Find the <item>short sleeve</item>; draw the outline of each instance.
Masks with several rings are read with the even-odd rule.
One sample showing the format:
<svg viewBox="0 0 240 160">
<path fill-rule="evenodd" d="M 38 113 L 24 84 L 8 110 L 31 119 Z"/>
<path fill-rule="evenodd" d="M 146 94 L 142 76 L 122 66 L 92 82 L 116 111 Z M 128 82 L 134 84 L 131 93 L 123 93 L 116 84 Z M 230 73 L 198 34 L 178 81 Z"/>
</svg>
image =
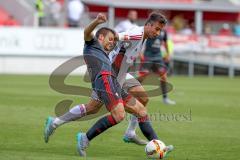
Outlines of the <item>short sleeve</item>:
<svg viewBox="0 0 240 160">
<path fill-rule="evenodd" d="M 168 38 L 166 30 L 164 30 L 163 33 L 163 41 L 166 42 L 167 42 Z"/>
<path fill-rule="evenodd" d="M 90 45 L 95 43 L 96 42 L 96 38 L 94 37 L 93 39 L 89 41 L 85 41 L 85 44 Z"/>
<path fill-rule="evenodd" d="M 129 30 L 128 30 L 125 32 L 118 33 L 119 39 L 120 41 L 133 40 L 141 40 L 143 36 L 143 27 L 140 27 L 136 26 L 134 27 Z"/>
</svg>

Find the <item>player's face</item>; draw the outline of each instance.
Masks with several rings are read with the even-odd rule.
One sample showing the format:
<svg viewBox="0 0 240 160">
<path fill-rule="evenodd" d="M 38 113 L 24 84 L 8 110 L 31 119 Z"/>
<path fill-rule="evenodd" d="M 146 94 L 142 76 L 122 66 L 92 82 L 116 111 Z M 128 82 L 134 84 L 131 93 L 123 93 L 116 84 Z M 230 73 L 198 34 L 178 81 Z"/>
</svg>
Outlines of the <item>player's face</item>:
<svg viewBox="0 0 240 160">
<path fill-rule="evenodd" d="M 159 34 L 160 36 L 160 32 L 164 27 L 165 25 L 161 23 L 157 22 L 153 22 L 152 24 L 148 24 L 148 28 L 147 33 L 148 31 L 147 36 L 147 38 L 154 38 L 158 36 Z"/>
<path fill-rule="evenodd" d="M 115 36 L 112 32 L 108 32 L 106 36 L 105 36 L 102 45 L 103 43 L 103 47 L 105 51 L 109 52 L 113 50 L 116 44 L 116 40 Z"/>
</svg>

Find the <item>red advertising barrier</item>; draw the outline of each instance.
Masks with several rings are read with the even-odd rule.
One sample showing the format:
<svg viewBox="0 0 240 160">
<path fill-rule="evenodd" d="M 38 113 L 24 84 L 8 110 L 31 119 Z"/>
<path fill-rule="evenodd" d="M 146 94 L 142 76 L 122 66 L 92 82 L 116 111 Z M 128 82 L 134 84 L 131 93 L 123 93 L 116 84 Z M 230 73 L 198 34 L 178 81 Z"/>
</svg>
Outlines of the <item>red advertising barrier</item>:
<svg viewBox="0 0 240 160">
<path fill-rule="evenodd" d="M 205 48 L 214 49 L 214 48 L 219 49 L 224 48 L 224 49 L 233 47 L 238 48 L 239 46 L 239 53 L 240 51 L 240 37 L 233 36 L 217 35 L 213 35 L 199 36 L 194 34 L 192 35 L 191 35 L 172 34 L 171 33 L 171 38 L 174 43 L 175 48 L 182 49 L 184 48 L 185 49 L 189 48 L 191 51 L 191 49 L 202 48 L 207 49 Z"/>
</svg>

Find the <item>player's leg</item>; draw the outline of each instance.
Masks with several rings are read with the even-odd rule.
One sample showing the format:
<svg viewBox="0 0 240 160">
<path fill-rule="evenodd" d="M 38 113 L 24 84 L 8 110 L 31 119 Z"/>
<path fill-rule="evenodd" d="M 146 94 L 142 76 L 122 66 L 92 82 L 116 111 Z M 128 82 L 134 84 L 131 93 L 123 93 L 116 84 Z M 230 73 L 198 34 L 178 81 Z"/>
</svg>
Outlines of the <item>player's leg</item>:
<svg viewBox="0 0 240 160">
<path fill-rule="evenodd" d="M 73 107 L 67 112 L 63 115 L 59 117 L 51 117 L 49 116 L 46 121 L 44 132 L 44 139 L 46 143 L 49 141 L 49 138 L 54 132 L 58 127 L 66 123 L 77 120 L 87 115 L 97 113 L 103 104 L 95 98 L 93 98 L 86 104 L 80 104 Z M 93 95 L 92 97 L 94 97 Z"/>
<path fill-rule="evenodd" d="M 128 89 L 129 92 L 127 93 L 130 93 L 136 97 L 138 97 L 135 103 L 134 104 L 134 99 L 130 100 L 132 101 L 127 101 L 132 103 L 125 105 L 126 110 L 127 108 L 127 107 L 136 105 L 134 108 L 140 107 L 141 111 L 142 110 L 144 109 L 142 107 L 146 108 L 143 104 L 147 105 L 148 99 L 147 94 L 146 94 L 144 89 L 141 85 L 137 85 L 135 82 L 136 86 L 133 86 Z M 143 117 L 139 118 L 137 118 L 139 125 L 139 126 L 141 130 L 144 135 L 149 141 L 154 139 L 158 139 L 157 135 L 152 127 L 151 123 L 147 115 L 147 113 L 145 109 L 145 114 L 144 116 L 142 111 L 141 114 L 138 114 L 138 117 L 141 116 Z M 173 145 L 168 145 L 170 146 L 166 146 L 165 155 L 166 156 L 174 149 Z M 136 143 L 136 139 L 135 141 L 131 141 L 135 143 Z M 138 111 L 139 109 L 140 108 L 136 109 Z M 126 137 L 125 135 L 124 139 Z M 142 94 L 137 94 L 140 93 Z M 142 103 L 139 102 L 141 101 Z M 128 128 L 129 130 L 129 127 Z M 134 131 L 135 133 L 135 130 Z"/>
<path fill-rule="evenodd" d="M 115 109 L 110 112 L 112 113 L 106 116 L 105 116 L 97 121 L 87 132 L 88 133 L 83 133 L 79 132 L 77 135 L 77 150 L 80 156 L 86 157 L 86 149 L 89 145 L 90 141 L 94 139 L 95 137 L 99 135 L 105 131 L 109 128 L 117 124 L 123 120 L 125 116 L 125 112 L 124 108 L 123 103 L 119 103 L 113 106 Z"/>
<path fill-rule="evenodd" d="M 141 84 L 135 79 L 134 81 L 137 81 L 131 84 L 133 85 L 126 84 L 128 85 L 126 86 L 129 94 L 130 94 L 136 98 L 145 106 L 146 106 L 149 100 L 148 96 L 145 90 Z"/>
<path fill-rule="evenodd" d="M 147 111 L 143 104 L 139 102 L 136 98 L 129 94 L 128 94 L 127 98 L 123 98 L 125 110 L 129 113 L 135 115 L 137 117 L 141 118 L 146 116 L 147 115 Z"/>
<path fill-rule="evenodd" d="M 106 107 L 111 114 L 105 116 L 100 119 L 88 130 L 86 134 L 82 133 L 78 133 L 77 136 L 77 149 L 79 153 L 80 156 L 86 156 L 86 152 L 85 151 L 88 146 L 89 142 L 109 128 L 117 124 L 122 121 L 125 117 L 125 112 L 123 102 L 121 95 L 121 89 L 118 83 L 117 84 L 117 80 L 108 75 L 102 75 L 101 77 L 97 79 L 95 87 L 96 85 L 96 89 L 98 93 L 99 98 L 103 101 Z"/>
<path fill-rule="evenodd" d="M 157 135 L 152 127 L 152 126 L 147 114 L 143 117 L 137 118 L 137 121 L 141 130 L 144 135 L 148 140 L 157 139 L 158 139 Z M 145 108 L 147 107 L 142 104 L 147 104 L 148 98 L 146 93 L 144 89 L 141 85 L 137 85 L 136 83 L 136 85 L 131 87 L 128 89 L 128 93 L 132 94 L 135 98 L 136 96 L 136 102 L 140 102 L 135 104 L 140 108 L 144 107 Z M 127 136 L 129 133 L 131 134 L 135 133 L 136 127 L 135 128 L 131 127 L 133 128 L 128 127 L 128 128 L 125 135 Z M 132 120 L 129 122 L 132 123 Z M 141 102 L 143 103 L 140 103 Z"/>
<path fill-rule="evenodd" d="M 132 97 L 125 105 L 125 109 L 130 113 L 136 116 L 137 117 L 137 121 L 141 130 L 144 135 L 148 140 L 157 139 L 159 139 L 158 138 L 155 132 L 152 127 L 149 119 L 147 113 L 146 107 L 143 106 L 136 98 Z"/>
<path fill-rule="evenodd" d="M 138 78 L 137 79 L 141 84 L 144 80 L 150 73 L 149 70 L 150 72 L 150 65 L 149 67 L 150 64 L 146 61 L 142 61 L 140 65 L 140 67 L 138 73 Z"/>
<path fill-rule="evenodd" d="M 135 143 L 139 145 L 144 145 L 148 142 L 145 140 L 144 140 L 137 136 L 136 132 L 135 131 L 138 126 L 138 117 L 134 115 L 131 115 L 130 118 L 128 126 L 126 131 L 123 137 L 123 140 L 128 143 Z M 141 85 L 132 75 L 128 73 L 126 77 L 126 79 L 123 85 L 123 88 L 125 92 L 127 92 L 134 97 L 137 98 L 141 95 L 137 94 L 138 90 L 134 90 L 134 86 L 141 86 Z M 145 95 L 145 96 L 140 97 L 138 100 L 145 106 L 147 103 L 148 99 L 146 94 L 144 91 Z M 129 89 L 133 87 L 133 89 Z M 132 93 L 129 92 L 133 91 L 132 92 Z"/>
<path fill-rule="evenodd" d="M 95 99 L 91 98 L 89 102 L 86 104 L 81 104 L 77 105 L 72 108 L 67 112 L 63 115 L 54 119 L 53 124 L 56 127 L 58 127 L 63 124 L 66 123 L 77 120 L 87 115 L 94 114 L 98 112 L 103 104 L 103 103 Z"/>
<path fill-rule="evenodd" d="M 161 60 L 154 62 L 155 73 L 156 72 L 160 77 L 160 87 L 162 91 L 163 99 L 163 103 L 169 105 L 174 105 L 177 103 L 174 101 L 169 99 L 167 93 L 167 68 L 162 60 Z"/>
<path fill-rule="evenodd" d="M 146 105 L 148 101 L 148 97 L 144 89 L 138 81 L 134 78 L 128 75 L 127 79 L 123 85 L 123 88 L 129 92 L 127 93 L 129 93 L 135 97 L 137 98 L 134 98 L 132 97 L 131 101 L 127 101 L 126 106 L 125 104 L 126 111 L 129 107 L 130 108 L 136 113 L 134 114 L 138 116 L 137 117 L 132 116 L 128 128 L 124 137 L 125 140 L 129 139 L 129 137 L 136 135 L 135 130 L 136 130 L 137 122 L 139 125 L 141 130 L 145 136 L 148 140 L 157 139 L 157 136 L 151 125 L 151 124 L 146 113 L 147 113 L 146 108 L 143 104 L 145 104 Z M 145 112 L 140 112 L 138 111 L 143 111 Z M 144 115 L 141 113 L 145 113 Z"/>
</svg>

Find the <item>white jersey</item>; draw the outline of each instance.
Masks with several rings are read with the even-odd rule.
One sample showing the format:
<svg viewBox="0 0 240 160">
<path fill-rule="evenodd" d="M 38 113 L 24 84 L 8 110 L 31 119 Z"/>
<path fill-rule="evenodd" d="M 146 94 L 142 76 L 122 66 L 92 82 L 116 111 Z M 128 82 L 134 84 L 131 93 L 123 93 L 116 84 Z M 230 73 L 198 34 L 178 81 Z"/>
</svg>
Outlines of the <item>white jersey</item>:
<svg viewBox="0 0 240 160">
<path fill-rule="evenodd" d="M 125 80 L 129 67 L 132 66 L 132 65 L 134 61 L 138 56 L 146 42 L 146 40 L 143 40 L 144 28 L 143 26 L 141 27 L 136 26 L 129 30 L 125 32 L 119 33 L 119 38 L 121 42 L 126 42 L 128 43 L 128 47 L 126 47 L 126 52 L 123 60 L 122 61 L 121 67 L 117 77 L 118 81 L 120 84 L 122 86 Z"/>
<path fill-rule="evenodd" d="M 132 28 L 137 26 L 137 24 L 133 23 L 129 20 L 127 19 L 128 20 L 121 21 L 114 29 L 116 32 L 121 33 L 119 32 L 124 32 Z"/>
</svg>

